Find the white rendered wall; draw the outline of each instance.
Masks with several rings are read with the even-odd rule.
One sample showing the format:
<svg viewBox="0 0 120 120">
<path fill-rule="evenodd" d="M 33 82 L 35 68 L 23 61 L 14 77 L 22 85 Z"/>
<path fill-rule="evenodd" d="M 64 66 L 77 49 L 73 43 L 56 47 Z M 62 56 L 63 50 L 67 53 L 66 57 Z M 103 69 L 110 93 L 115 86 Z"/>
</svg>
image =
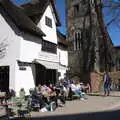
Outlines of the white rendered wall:
<svg viewBox="0 0 120 120">
<path fill-rule="evenodd" d="M 42 48 L 41 43 L 41 38 L 34 36 L 33 36 L 29 34 L 25 34 L 24 37 L 23 39 L 22 37 L 21 43 L 20 54 L 20 58 L 19 60 L 28 62 L 32 62 L 36 59 L 50 61 L 54 62 L 58 62 L 58 55 L 56 54 L 51 53 L 42 51 L 41 48 Z"/>
<path fill-rule="evenodd" d="M 26 70 L 19 70 L 19 67 L 16 61 L 16 72 L 15 76 L 16 74 L 15 79 L 16 79 L 15 83 L 16 81 L 15 86 L 16 84 L 15 88 L 17 95 L 18 96 L 19 96 L 19 92 L 21 88 L 25 88 L 24 89 L 26 93 L 27 96 L 29 93 L 29 89 L 31 88 L 35 88 L 35 78 L 34 73 L 35 75 L 35 69 L 34 68 L 35 66 L 34 65 L 26 66 L 25 65 Z"/>
<path fill-rule="evenodd" d="M 19 65 L 18 67 L 17 60 L 19 60 L 25 62 L 32 62 L 36 59 L 49 60 L 47 61 L 59 62 L 59 58 L 58 54 L 54 54 L 41 51 L 41 39 L 38 37 L 28 34 L 24 33 L 19 31 L 13 23 L 9 20 L 9 23 L 12 24 L 13 28 L 9 25 L 2 15 L 0 13 L 0 43 L 2 47 L 3 42 L 5 45 L 5 50 L 6 48 L 5 56 L 0 59 L 0 66 L 10 66 L 10 88 L 14 88 L 18 95 L 18 92 L 22 87 L 25 88 L 25 89 L 28 94 L 28 89 L 32 87 L 34 87 L 34 74 L 33 70 L 31 66 L 27 66 L 25 71 L 23 71 L 19 70 Z M 53 14 L 52 13 L 51 8 L 49 5 L 38 25 L 47 36 L 43 38 L 46 40 L 57 44 L 56 26 Z M 52 28 L 49 27 L 45 25 L 45 16 L 47 16 L 51 18 L 52 20 Z"/>
<path fill-rule="evenodd" d="M 64 78 L 64 74 L 66 74 L 66 69 L 59 69 L 58 72 L 60 72 L 59 80 Z"/>
<path fill-rule="evenodd" d="M 41 44 L 38 44 L 39 38 L 26 34 L 24 36 L 24 33 L 19 31 L 13 23 L 9 20 L 9 24 L 7 22 L 1 14 L 0 15 L 0 28 L 3 28 L 1 29 L 0 30 L 0 48 L 6 49 L 5 56 L 1 58 L 0 59 L 0 66 L 8 66 L 10 67 L 9 78 L 9 88 L 11 88 L 15 90 L 18 96 L 18 92 L 22 86 L 23 87 L 24 87 L 27 93 L 29 88 L 34 87 L 35 83 L 34 85 L 33 69 L 31 67 L 27 67 L 26 71 L 23 71 L 19 70 L 19 68 L 17 64 L 17 60 L 20 60 L 26 62 L 32 61 L 36 58 L 38 58 L 38 52 L 40 52 L 41 48 Z M 12 24 L 12 27 L 9 25 L 10 24 Z M 38 42 L 33 42 L 34 40 Z"/>
<path fill-rule="evenodd" d="M 68 66 L 68 54 L 67 50 L 58 49 L 59 59 L 60 64 L 67 66 Z"/>
<path fill-rule="evenodd" d="M 21 42 L 20 53 L 20 60 L 26 62 L 33 62 L 34 59 L 38 59 L 39 52 L 41 51 L 41 38 L 28 34 L 24 34 L 24 36 L 23 34 L 24 38 L 22 38 Z"/>
<path fill-rule="evenodd" d="M 63 50 L 58 48 L 57 55 L 58 53 L 59 58 L 59 62 L 62 66 L 63 65 L 67 67 L 65 68 L 66 67 L 58 69 L 58 72 L 62 73 L 61 74 L 61 76 L 59 76 L 59 80 L 64 78 L 64 73 L 65 75 L 68 65 L 68 54 L 67 50 Z"/>
<path fill-rule="evenodd" d="M 41 30 L 47 35 L 43 38 L 46 40 L 57 44 L 57 40 L 56 29 L 56 25 L 55 21 L 54 17 L 55 19 L 53 12 L 52 14 L 52 9 L 50 4 L 45 11 L 39 23 L 38 22 L 38 27 L 42 29 Z M 46 25 L 45 22 L 45 16 L 50 17 L 48 18 L 52 19 L 52 28 Z"/>
<path fill-rule="evenodd" d="M 21 38 L 19 37 L 18 37 L 17 33 L 19 33 L 19 31 L 15 26 L 8 18 L 9 17 L 4 16 L 6 17 L 4 18 L 1 13 L 0 14 L 0 50 L 3 50 L 0 53 L 0 66 L 8 66 L 10 67 L 9 78 L 9 87 L 14 89 L 15 87 L 15 64 L 16 58 L 19 58 L 19 54 L 20 42 Z M 12 27 L 8 24 L 5 18 L 7 18 L 7 19 L 12 26 Z M 4 54 L 4 57 L 2 57 L 2 54 Z M 15 29 L 16 33 L 14 31 Z"/>
</svg>

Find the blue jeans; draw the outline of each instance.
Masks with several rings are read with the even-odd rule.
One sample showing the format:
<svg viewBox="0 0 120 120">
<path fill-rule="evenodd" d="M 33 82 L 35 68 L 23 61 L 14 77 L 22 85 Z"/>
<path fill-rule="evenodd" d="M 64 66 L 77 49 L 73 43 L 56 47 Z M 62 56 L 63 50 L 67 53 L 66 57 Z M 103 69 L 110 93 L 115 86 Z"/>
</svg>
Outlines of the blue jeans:
<svg viewBox="0 0 120 120">
<path fill-rule="evenodd" d="M 78 94 L 81 98 L 85 98 L 86 100 L 85 93 L 84 93 L 79 89 L 77 89 L 74 91 L 77 96 Z"/>
<path fill-rule="evenodd" d="M 108 84 L 104 84 L 104 94 L 107 95 L 105 94 L 109 95 L 110 91 L 110 85 Z"/>
</svg>

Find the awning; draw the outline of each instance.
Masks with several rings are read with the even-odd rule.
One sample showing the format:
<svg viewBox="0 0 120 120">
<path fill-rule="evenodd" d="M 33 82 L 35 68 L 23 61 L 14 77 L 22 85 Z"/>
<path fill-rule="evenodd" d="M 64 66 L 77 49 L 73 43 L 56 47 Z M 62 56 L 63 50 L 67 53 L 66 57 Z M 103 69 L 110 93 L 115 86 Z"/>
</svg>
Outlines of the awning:
<svg viewBox="0 0 120 120">
<path fill-rule="evenodd" d="M 54 62 L 42 60 L 36 60 L 34 61 L 42 65 L 48 69 L 59 69 L 59 63 L 58 62 Z"/>
<path fill-rule="evenodd" d="M 63 65 L 60 65 L 59 63 L 59 69 L 62 70 L 67 70 L 67 67 Z"/>
<path fill-rule="evenodd" d="M 60 65 L 59 62 L 54 62 L 50 61 L 40 60 L 39 61 L 38 59 L 34 61 L 44 66 L 45 68 L 50 69 L 59 69 L 57 70 L 62 69 L 66 70 L 67 68 L 67 67 Z"/>
</svg>

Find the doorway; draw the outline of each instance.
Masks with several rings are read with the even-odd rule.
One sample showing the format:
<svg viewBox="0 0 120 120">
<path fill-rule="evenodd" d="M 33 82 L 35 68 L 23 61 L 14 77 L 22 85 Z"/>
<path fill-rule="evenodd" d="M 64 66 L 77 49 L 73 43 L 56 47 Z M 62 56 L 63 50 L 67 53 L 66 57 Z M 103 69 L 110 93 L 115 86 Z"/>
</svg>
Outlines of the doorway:
<svg viewBox="0 0 120 120">
<path fill-rule="evenodd" d="M 56 81 L 57 77 L 56 74 L 57 76 L 57 71 L 54 69 L 47 69 L 46 72 L 46 83 L 48 86 L 51 82 L 51 84 L 55 84 L 57 80 Z"/>
<path fill-rule="evenodd" d="M 8 92 L 9 88 L 9 66 L 0 66 L 0 90 L 4 92 Z"/>
<path fill-rule="evenodd" d="M 39 64 L 35 64 L 35 70 L 36 74 L 35 85 L 38 86 L 39 84 L 44 85 L 44 84 L 49 85 L 50 83 L 55 84 L 57 80 L 56 81 L 57 77 L 57 70 L 53 69 L 48 69 L 43 66 L 44 65 Z"/>
<path fill-rule="evenodd" d="M 36 75 L 35 84 L 37 87 L 40 83 L 41 85 L 45 84 L 45 71 L 46 71 L 45 67 L 40 64 L 35 64 L 35 69 Z"/>
</svg>

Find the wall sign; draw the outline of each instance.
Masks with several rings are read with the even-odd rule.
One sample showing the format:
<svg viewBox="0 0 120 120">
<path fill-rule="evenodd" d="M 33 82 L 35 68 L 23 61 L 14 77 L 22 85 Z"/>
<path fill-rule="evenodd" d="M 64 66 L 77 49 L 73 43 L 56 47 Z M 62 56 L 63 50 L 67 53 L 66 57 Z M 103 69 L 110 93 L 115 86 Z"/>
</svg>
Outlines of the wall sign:
<svg viewBox="0 0 120 120">
<path fill-rule="evenodd" d="M 26 67 L 24 66 L 19 66 L 19 70 L 26 70 Z"/>
<path fill-rule="evenodd" d="M 56 62 L 60 61 L 59 60 L 57 54 L 52 54 L 48 53 L 50 54 L 46 53 L 39 52 L 38 55 L 38 59 L 51 61 Z"/>
<path fill-rule="evenodd" d="M 6 54 L 8 45 L 9 44 L 5 43 L 5 41 L 2 41 L 0 44 L 0 59 L 2 59 Z"/>
</svg>

